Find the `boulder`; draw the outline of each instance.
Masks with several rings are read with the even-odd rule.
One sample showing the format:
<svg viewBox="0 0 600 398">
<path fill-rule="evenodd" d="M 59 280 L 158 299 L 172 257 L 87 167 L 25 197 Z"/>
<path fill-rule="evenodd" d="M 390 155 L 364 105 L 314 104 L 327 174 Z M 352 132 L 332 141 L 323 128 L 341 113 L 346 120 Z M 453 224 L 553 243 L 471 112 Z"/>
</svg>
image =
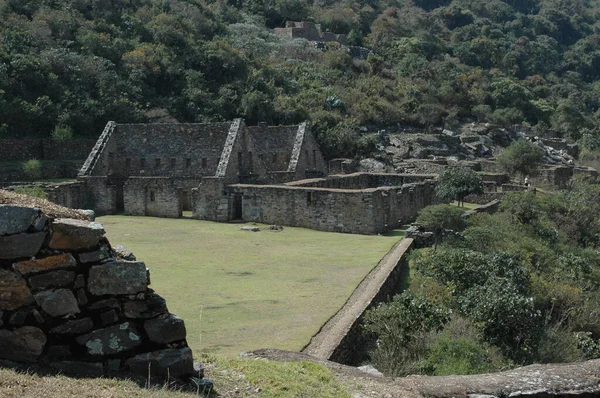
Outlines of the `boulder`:
<svg viewBox="0 0 600 398">
<path fill-rule="evenodd" d="M 126 317 L 136 319 L 149 319 L 168 312 L 165 300 L 157 294 L 151 293 L 143 300 L 137 300 L 125 301 L 123 304 L 123 312 Z"/>
<path fill-rule="evenodd" d="M 124 246 L 120 245 L 116 245 L 112 247 L 114 253 L 116 253 L 117 257 L 124 259 L 122 260 L 132 261 L 136 261 L 136 257 L 135 256 L 131 251 L 127 250 Z"/>
<path fill-rule="evenodd" d="M 89 248 L 97 246 L 105 231 L 102 225 L 98 223 L 74 219 L 55 219 L 51 225 L 52 235 L 48 246 L 53 249 L 62 249 L 77 250 Z"/>
<path fill-rule="evenodd" d="M 161 344 L 166 344 L 186 339 L 186 328 L 183 320 L 172 314 L 166 314 L 144 322 L 144 328 L 151 341 Z"/>
<path fill-rule="evenodd" d="M 34 295 L 35 300 L 42 309 L 52 317 L 56 317 L 75 314 L 80 312 L 77 301 L 71 290 L 67 289 L 58 289 L 56 290 L 50 290 L 41 292 Z"/>
<path fill-rule="evenodd" d="M 148 281 L 146 267 L 143 262 L 136 262 L 116 261 L 108 263 L 94 266 L 90 268 L 88 282 L 88 289 L 90 293 L 97 296 L 109 294 L 114 295 L 130 295 L 147 290 Z"/>
<path fill-rule="evenodd" d="M 25 305 L 32 304 L 34 301 L 32 294 L 24 279 L 19 274 L 2 269 L 0 269 L 0 310 L 14 310 Z"/>
<path fill-rule="evenodd" d="M 67 253 L 65 254 L 57 255 L 44 258 L 23 261 L 13 264 L 13 269 L 22 274 L 28 274 L 63 268 L 71 268 L 76 266 L 76 260 L 71 254 Z"/>
<path fill-rule="evenodd" d="M 121 324 L 102 329 L 99 329 L 85 335 L 77 337 L 77 342 L 86 347 L 88 354 L 93 355 L 110 355 L 133 349 L 141 344 L 141 336 L 135 327 L 131 326 L 129 321 Z"/>
<path fill-rule="evenodd" d="M 0 205 L 0 235 L 8 235 L 26 232 L 33 223 L 40 215 L 40 209 L 36 208 L 7 205 Z"/>
<path fill-rule="evenodd" d="M 0 358 L 14 361 L 30 363 L 35 363 L 42 353 L 47 340 L 41 329 L 35 327 L 27 326 L 12 331 L 4 330 L 0 330 Z"/>
<path fill-rule="evenodd" d="M 46 237 L 46 232 L 39 232 L 30 234 L 24 233 L 14 235 L 0 236 L 0 259 L 13 259 L 31 257 L 37 254 L 41 247 Z"/>
<path fill-rule="evenodd" d="M 69 321 L 50 330 L 50 333 L 57 334 L 80 334 L 85 333 L 92 329 L 94 325 L 90 317 L 79 319 Z"/>
<path fill-rule="evenodd" d="M 181 377 L 190 375 L 194 372 L 193 363 L 192 352 L 190 348 L 186 347 L 179 349 L 166 349 L 138 355 L 133 357 L 126 361 L 125 366 L 129 368 L 132 372 L 142 375 L 147 375 L 148 371 L 153 376 L 162 376 Z"/>
<path fill-rule="evenodd" d="M 75 279 L 75 272 L 62 270 L 56 271 L 39 275 L 35 275 L 29 278 L 29 282 L 32 289 L 46 289 L 50 287 L 63 287 L 69 285 L 73 283 Z"/>
<path fill-rule="evenodd" d="M 89 378 L 93 378 L 102 377 L 104 373 L 103 370 L 103 366 L 102 362 L 92 362 L 70 361 L 59 361 L 55 362 L 51 362 L 50 365 L 53 369 L 58 370 L 60 373 L 72 376 Z"/>
<path fill-rule="evenodd" d="M 241 228 L 242 231 L 257 232 L 261 231 L 260 230 L 260 228 L 255 226 L 245 226 Z"/>
</svg>

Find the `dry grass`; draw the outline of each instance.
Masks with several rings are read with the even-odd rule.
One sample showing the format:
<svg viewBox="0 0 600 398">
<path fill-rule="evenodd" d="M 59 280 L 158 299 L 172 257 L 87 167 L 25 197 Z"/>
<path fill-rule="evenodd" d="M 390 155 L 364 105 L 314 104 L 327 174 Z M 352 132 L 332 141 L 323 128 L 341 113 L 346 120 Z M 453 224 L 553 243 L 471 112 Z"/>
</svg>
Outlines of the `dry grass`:
<svg viewBox="0 0 600 398">
<path fill-rule="evenodd" d="M 142 389 L 135 382 L 112 379 L 75 379 L 62 376 L 43 376 L 13 371 L 6 369 L 0 369 L 0 397 L 5 398 L 80 398 L 84 397 L 89 398 L 185 398 L 197 396 L 194 394 L 184 393 L 166 389 Z"/>
<path fill-rule="evenodd" d="M 20 194 L 4 190 L 0 190 L 0 204 L 9 204 L 13 205 L 40 208 L 45 214 L 54 218 L 72 218 L 85 220 L 89 219 L 83 214 L 75 210 L 61 206 L 47 200 L 23 194 Z"/>
</svg>

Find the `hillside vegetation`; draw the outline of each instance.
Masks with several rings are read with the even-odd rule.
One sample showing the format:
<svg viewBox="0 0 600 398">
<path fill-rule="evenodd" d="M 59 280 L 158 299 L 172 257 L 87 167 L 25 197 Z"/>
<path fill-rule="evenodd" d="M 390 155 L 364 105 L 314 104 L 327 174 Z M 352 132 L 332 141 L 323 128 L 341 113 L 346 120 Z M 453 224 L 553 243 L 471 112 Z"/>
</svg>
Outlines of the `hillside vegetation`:
<svg viewBox="0 0 600 398">
<path fill-rule="evenodd" d="M 275 125 L 311 120 L 327 157 L 348 156 L 371 150 L 374 140 L 360 134 L 358 126 L 380 127 L 398 125 L 453 127 L 464 118 L 504 125 L 522 123 L 533 125 L 540 134 L 550 128 L 570 137 L 595 141 L 600 102 L 600 29 L 598 0 L 308 0 L 0 0 L 0 136 L 42 136 L 69 137 L 69 130 L 80 136 L 97 136 L 107 120 L 139 122 L 165 112 L 182 122 L 226 120 L 241 116 L 251 125 L 262 120 Z M 327 52 L 317 50 L 311 42 L 278 38 L 268 29 L 284 25 L 287 20 L 312 20 L 337 33 L 349 33 L 349 42 L 373 49 L 367 60 L 354 59 L 333 43 Z"/>
</svg>

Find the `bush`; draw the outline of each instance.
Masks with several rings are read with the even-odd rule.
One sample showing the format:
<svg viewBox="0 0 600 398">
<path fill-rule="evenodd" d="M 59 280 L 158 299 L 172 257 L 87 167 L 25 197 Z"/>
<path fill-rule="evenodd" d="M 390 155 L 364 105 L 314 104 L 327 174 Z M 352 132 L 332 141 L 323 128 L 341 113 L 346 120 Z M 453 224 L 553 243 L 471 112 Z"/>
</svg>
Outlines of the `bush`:
<svg viewBox="0 0 600 398">
<path fill-rule="evenodd" d="M 18 187 L 14 189 L 14 193 L 22 194 L 26 195 L 43 199 L 48 199 L 48 193 L 41 188 L 42 187 L 33 186 L 31 187 Z"/>
<path fill-rule="evenodd" d="M 51 134 L 52 139 L 59 142 L 71 140 L 73 137 L 73 131 L 71 127 L 67 125 L 59 124 L 55 126 L 55 127 Z"/>
<path fill-rule="evenodd" d="M 25 174 L 28 179 L 33 180 L 40 179 L 42 176 L 42 165 L 40 160 L 34 159 L 30 159 L 23 164 L 23 170 Z"/>
</svg>

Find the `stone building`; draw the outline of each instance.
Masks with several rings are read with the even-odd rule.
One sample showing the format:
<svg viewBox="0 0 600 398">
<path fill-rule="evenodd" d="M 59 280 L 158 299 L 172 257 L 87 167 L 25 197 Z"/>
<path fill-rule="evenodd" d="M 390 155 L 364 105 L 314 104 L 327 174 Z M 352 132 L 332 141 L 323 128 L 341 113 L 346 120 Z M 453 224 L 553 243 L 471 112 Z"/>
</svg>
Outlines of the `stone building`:
<svg viewBox="0 0 600 398">
<path fill-rule="evenodd" d="M 311 22 L 305 22 L 287 21 L 285 28 L 275 28 L 274 33 L 278 36 L 288 38 L 302 38 L 310 41 L 323 42 L 337 42 L 343 45 L 347 45 L 347 36 L 343 34 L 337 34 L 329 32 L 323 32 L 320 24 L 316 24 Z"/>
<path fill-rule="evenodd" d="M 273 127 L 264 125 L 246 126 L 241 118 L 226 123 L 182 124 L 126 124 L 108 123 L 81 170 L 73 189 L 60 191 L 85 197 L 89 206 L 100 214 L 124 213 L 131 215 L 154 216 L 177 218 L 190 209 L 194 218 L 217 221 L 239 220 L 313 228 L 318 230 L 370 234 L 383 233 L 415 217 L 418 211 L 435 201 L 433 175 L 370 174 L 366 173 L 327 177 L 327 165 L 307 124 Z M 84 202 L 80 197 L 75 203 Z"/>
<path fill-rule="evenodd" d="M 248 127 L 240 118 L 231 122 L 192 124 L 126 124 L 108 123 L 77 177 L 86 185 L 87 195 L 96 211 L 104 215 L 122 212 L 126 214 L 171 217 L 180 217 L 185 210 L 192 210 L 192 188 L 197 195 L 203 195 L 202 188 L 216 181 L 226 185 L 239 183 L 274 184 L 301 179 L 325 176 L 327 167 L 319 148 L 306 123 L 294 126 L 274 127 L 263 125 Z"/>
</svg>

